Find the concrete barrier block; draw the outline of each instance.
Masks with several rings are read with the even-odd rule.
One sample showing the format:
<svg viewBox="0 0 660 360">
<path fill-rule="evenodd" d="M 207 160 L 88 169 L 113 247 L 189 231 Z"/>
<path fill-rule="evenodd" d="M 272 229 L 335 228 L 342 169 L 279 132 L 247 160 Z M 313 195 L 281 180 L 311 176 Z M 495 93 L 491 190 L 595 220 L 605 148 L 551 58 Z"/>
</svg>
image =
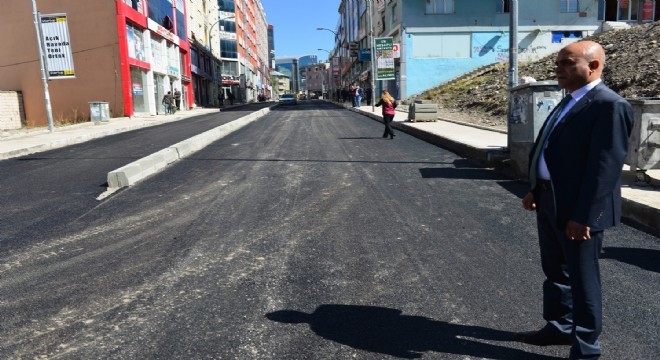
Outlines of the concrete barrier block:
<svg viewBox="0 0 660 360">
<path fill-rule="evenodd" d="M 436 121 L 437 119 L 437 113 L 415 113 L 415 116 L 412 118 L 416 121 Z"/>
<path fill-rule="evenodd" d="M 135 162 L 125 166 L 108 173 L 108 177 L 107 177 L 109 188 L 119 188 L 127 186 L 131 186 L 141 179 L 142 170 L 140 164 Z"/>
<path fill-rule="evenodd" d="M 173 145 L 132 163 L 108 173 L 107 178 L 109 189 L 115 189 L 132 185 L 145 178 L 158 172 L 168 165 L 182 158 L 189 156 L 214 142 L 252 122 L 257 120 L 266 114 L 270 112 L 270 109 L 264 109 L 220 126 Z"/>
<path fill-rule="evenodd" d="M 438 111 L 438 105 L 436 104 L 415 104 L 415 112 L 418 113 L 432 113 L 430 112 L 437 113 Z"/>
</svg>

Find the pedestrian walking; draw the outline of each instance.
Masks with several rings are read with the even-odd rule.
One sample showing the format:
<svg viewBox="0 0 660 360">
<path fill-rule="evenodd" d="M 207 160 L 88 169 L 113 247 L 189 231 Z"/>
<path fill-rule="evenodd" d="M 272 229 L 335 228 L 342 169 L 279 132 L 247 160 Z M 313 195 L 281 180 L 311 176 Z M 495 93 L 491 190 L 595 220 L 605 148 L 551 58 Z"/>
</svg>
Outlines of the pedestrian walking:
<svg viewBox="0 0 660 360">
<path fill-rule="evenodd" d="M 224 91 L 222 89 L 219 91 L 218 98 L 219 102 L 219 106 L 222 107 L 224 106 L 224 102 L 225 96 Z"/>
<path fill-rule="evenodd" d="M 356 105 L 356 100 L 355 91 L 356 93 L 355 86 L 351 84 L 349 92 L 350 100 L 351 98 L 352 107 L 355 107 Z"/>
<path fill-rule="evenodd" d="M 367 87 L 369 88 L 366 88 L 365 93 L 367 104 L 369 106 L 371 106 L 372 101 L 372 97 L 373 93 L 371 87 Z"/>
<path fill-rule="evenodd" d="M 174 92 L 173 97 L 176 108 L 175 111 L 181 109 L 180 104 L 181 106 L 181 93 L 177 88 Z"/>
<path fill-rule="evenodd" d="M 550 114 L 541 130 L 531 151 L 529 172 L 530 190 L 522 201 L 524 209 L 536 211 L 542 270 L 546 278 L 543 285 L 543 316 L 547 323 L 538 331 L 516 333 L 513 340 L 538 346 L 557 345 L 571 345 L 569 359 L 597 359 L 601 353 L 601 345 L 598 339 L 602 328 L 601 280 L 598 262 L 598 256 L 602 247 L 605 229 L 617 225 L 621 215 L 621 187 L 620 176 L 633 123 L 633 113 L 629 103 L 602 83 L 601 76 L 605 63 L 605 53 L 600 44 L 590 41 L 583 41 L 567 45 L 557 54 L 555 72 L 560 87 L 569 93 Z"/>
<path fill-rule="evenodd" d="M 395 109 L 397 106 L 396 100 L 390 95 L 388 91 L 383 90 L 380 100 L 375 104 L 376 108 L 382 106 L 382 114 L 385 127 L 385 131 L 382 137 L 386 139 L 389 134 L 391 140 L 395 135 L 391 126 L 395 113 Z"/>
<path fill-rule="evenodd" d="M 234 96 L 232 92 L 230 91 L 229 90 L 227 96 L 230 102 L 230 105 L 233 105 L 234 101 Z"/>
<path fill-rule="evenodd" d="M 166 114 L 170 114 L 172 113 L 172 109 L 173 98 L 170 90 L 169 92 L 165 95 L 164 96 L 162 100 L 162 104 L 164 108 Z"/>
<path fill-rule="evenodd" d="M 361 105 L 361 101 L 364 94 L 363 93 L 363 89 L 358 85 L 356 85 L 355 92 L 355 106 L 359 108 Z"/>
</svg>

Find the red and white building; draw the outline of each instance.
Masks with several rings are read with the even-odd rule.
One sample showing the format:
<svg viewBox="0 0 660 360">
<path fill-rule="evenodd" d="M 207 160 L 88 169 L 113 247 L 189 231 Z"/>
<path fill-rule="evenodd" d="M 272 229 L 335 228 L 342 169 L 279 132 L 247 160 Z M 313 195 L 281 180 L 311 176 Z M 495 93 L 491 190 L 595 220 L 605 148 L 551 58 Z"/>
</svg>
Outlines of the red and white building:
<svg viewBox="0 0 660 360">
<path fill-rule="evenodd" d="M 181 94 L 181 109 L 187 109 L 194 104 L 190 68 L 190 46 L 188 41 L 186 7 L 184 0 L 126 0 L 104 1 L 55 0 L 37 2 L 41 14 L 66 14 L 70 38 L 75 77 L 48 81 L 54 122 L 74 122 L 89 119 L 89 102 L 108 102 L 112 117 L 163 114 L 162 98 L 169 91 L 179 90 Z M 47 124 L 47 117 L 40 68 L 39 55 L 30 1 L 16 0 L 5 0 L 0 15 L 0 31 L 7 35 L 4 47 L 6 51 L 0 52 L 0 89 L 18 91 L 22 93 L 27 126 L 38 126 Z"/>
</svg>

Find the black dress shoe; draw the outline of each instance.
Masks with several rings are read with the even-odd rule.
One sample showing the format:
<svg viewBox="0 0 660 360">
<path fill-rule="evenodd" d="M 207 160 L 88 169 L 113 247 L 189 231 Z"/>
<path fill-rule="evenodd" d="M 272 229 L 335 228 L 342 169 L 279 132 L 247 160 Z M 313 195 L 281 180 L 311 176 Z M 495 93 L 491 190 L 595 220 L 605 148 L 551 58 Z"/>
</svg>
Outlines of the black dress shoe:
<svg viewBox="0 0 660 360">
<path fill-rule="evenodd" d="M 524 332 L 516 333 L 513 337 L 513 341 L 525 343 L 538 346 L 563 345 L 571 345 L 571 339 L 561 333 L 553 334 L 548 331 L 544 327 L 544 329 L 537 331 Z"/>
<path fill-rule="evenodd" d="M 389 135 L 385 134 L 382 134 L 384 135 L 381 137 L 385 138 Z"/>
</svg>

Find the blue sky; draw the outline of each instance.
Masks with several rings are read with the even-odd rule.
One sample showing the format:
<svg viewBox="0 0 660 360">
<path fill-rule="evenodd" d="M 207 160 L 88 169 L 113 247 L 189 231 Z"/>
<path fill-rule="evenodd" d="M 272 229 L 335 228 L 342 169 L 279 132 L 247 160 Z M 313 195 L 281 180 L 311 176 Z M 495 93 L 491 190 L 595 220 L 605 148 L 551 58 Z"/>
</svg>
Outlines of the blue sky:
<svg viewBox="0 0 660 360">
<path fill-rule="evenodd" d="M 290 57 L 311 54 L 317 54 L 319 61 L 328 59 L 328 52 L 316 50 L 320 48 L 331 51 L 334 45 L 334 35 L 328 31 L 319 31 L 315 29 L 321 27 L 335 30 L 339 17 L 338 10 L 341 0 L 260 0 L 266 13 L 266 19 L 268 23 L 274 26 L 275 42 L 275 57 Z"/>
</svg>

